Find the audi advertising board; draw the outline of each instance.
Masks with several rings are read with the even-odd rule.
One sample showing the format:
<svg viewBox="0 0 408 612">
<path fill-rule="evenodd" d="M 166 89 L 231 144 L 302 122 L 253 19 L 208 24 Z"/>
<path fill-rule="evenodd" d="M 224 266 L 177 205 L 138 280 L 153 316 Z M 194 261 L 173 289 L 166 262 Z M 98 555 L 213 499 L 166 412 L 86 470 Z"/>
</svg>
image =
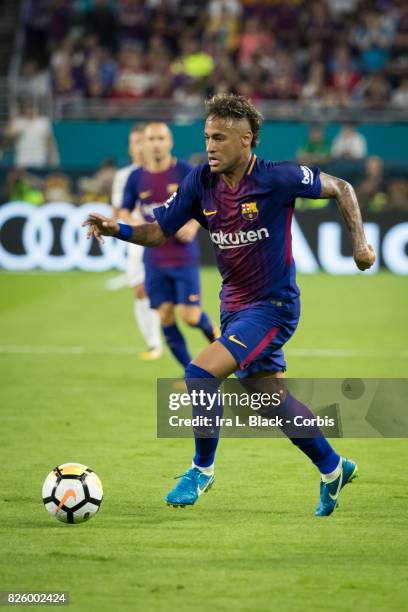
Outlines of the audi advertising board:
<svg viewBox="0 0 408 612">
<path fill-rule="evenodd" d="M 126 243 L 116 240 L 107 239 L 100 245 L 86 240 L 86 236 L 81 224 L 91 210 L 110 216 L 111 210 L 106 204 L 90 203 L 77 207 L 67 203 L 52 203 L 39 207 L 22 202 L 10 202 L 0 207 L 0 267 L 9 270 L 30 270 L 36 268 L 51 271 L 64 271 L 74 269 L 89 271 L 103 271 L 114 268 L 124 270 L 126 266 Z M 314 273 L 321 270 L 334 274 L 357 274 L 358 270 L 353 261 L 348 233 L 335 210 L 299 212 L 293 222 L 292 231 L 294 256 L 298 271 L 304 273 Z M 367 273 L 374 274 L 382 267 L 396 274 L 408 274 L 408 221 L 405 213 L 387 213 L 379 215 L 365 215 L 365 229 L 368 239 L 379 256 L 374 267 Z M 202 263 L 208 265 L 213 263 L 213 252 L 207 232 L 200 234 Z M 212 242 L 228 241 L 228 235 L 210 235 Z"/>
</svg>

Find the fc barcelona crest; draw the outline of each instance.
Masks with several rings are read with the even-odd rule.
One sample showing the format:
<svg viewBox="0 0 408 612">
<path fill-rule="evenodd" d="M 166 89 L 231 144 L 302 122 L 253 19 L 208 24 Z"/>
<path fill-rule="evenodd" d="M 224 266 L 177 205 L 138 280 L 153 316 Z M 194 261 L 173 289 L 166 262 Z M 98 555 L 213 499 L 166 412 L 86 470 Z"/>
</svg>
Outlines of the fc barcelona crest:
<svg viewBox="0 0 408 612">
<path fill-rule="evenodd" d="M 241 212 L 243 219 L 251 221 L 257 219 L 258 215 L 257 203 L 255 202 L 250 202 L 242 204 L 241 208 Z"/>
<path fill-rule="evenodd" d="M 177 191 L 179 185 L 177 184 L 179 183 L 169 183 L 171 184 L 167 184 L 167 190 L 168 194 L 172 195 L 175 191 Z"/>
</svg>

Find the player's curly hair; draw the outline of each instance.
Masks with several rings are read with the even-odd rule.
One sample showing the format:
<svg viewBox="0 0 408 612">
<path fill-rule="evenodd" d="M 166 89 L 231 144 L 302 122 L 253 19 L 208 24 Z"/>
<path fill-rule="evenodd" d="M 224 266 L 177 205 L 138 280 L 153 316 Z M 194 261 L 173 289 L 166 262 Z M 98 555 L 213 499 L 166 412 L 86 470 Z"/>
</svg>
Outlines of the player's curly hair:
<svg viewBox="0 0 408 612">
<path fill-rule="evenodd" d="M 211 116 L 236 120 L 247 119 L 250 125 L 253 135 L 252 148 L 256 147 L 259 143 L 259 134 L 263 118 L 261 114 L 249 100 L 242 96 L 228 93 L 223 93 L 215 95 L 206 101 L 206 110 L 205 115 L 206 119 Z"/>
</svg>

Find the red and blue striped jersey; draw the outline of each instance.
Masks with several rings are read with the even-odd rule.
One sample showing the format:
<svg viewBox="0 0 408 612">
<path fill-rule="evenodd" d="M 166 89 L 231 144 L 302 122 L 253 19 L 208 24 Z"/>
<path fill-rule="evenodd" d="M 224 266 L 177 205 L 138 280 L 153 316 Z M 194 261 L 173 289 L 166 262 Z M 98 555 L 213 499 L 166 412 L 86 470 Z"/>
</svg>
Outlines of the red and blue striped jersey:
<svg viewBox="0 0 408 612">
<path fill-rule="evenodd" d="M 163 206 L 165 202 L 176 190 L 191 170 L 191 166 L 185 162 L 174 160 L 173 166 L 162 172 L 150 172 L 142 167 L 135 169 L 129 176 L 125 188 L 122 206 L 132 212 L 138 205 L 145 222 L 155 222 L 153 211 Z M 198 265 L 199 259 L 199 247 L 197 238 L 188 243 L 180 242 L 176 237 L 170 236 L 163 245 L 155 248 L 146 248 L 144 254 L 144 263 L 159 267 L 178 267 Z"/>
<path fill-rule="evenodd" d="M 300 294 L 296 282 L 296 272 L 292 252 L 291 225 L 296 196 L 319 199 L 321 190 L 319 169 L 300 165 L 290 162 L 273 162 L 258 159 L 253 153 L 246 170 L 239 183 L 233 188 L 229 187 L 221 174 L 212 174 L 208 164 L 200 165 L 191 172 L 163 207 L 155 210 L 154 215 L 166 235 L 172 235 L 191 218 L 197 219 L 203 227 L 207 229 L 215 250 L 217 264 L 223 280 L 221 294 L 221 310 L 236 311 L 264 301 L 293 298 Z"/>
</svg>

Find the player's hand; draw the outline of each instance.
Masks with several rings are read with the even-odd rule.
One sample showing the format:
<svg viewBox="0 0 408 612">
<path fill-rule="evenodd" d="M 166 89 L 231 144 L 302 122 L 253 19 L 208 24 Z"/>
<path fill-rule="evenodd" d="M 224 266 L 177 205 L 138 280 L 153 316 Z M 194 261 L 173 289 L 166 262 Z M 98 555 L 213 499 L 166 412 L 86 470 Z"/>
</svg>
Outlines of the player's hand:
<svg viewBox="0 0 408 612">
<path fill-rule="evenodd" d="M 82 225 L 82 227 L 88 227 L 87 235 L 87 239 L 90 239 L 92 236 L 102 243 L 103 243 L 103 236 L 112 236 L 116 235 L 119 230 L 119 225 L 114 219 L 95 213 L 91 213 L 88 218 Z"/>
<path fill-rule="evenodd" d="M 363 271 L 370 268 L 374 264 L 376 257 L 373 247 L 368 243 L 366 246 L 354 251 L 354 259 L 358 268 Z"/>
</svg>

